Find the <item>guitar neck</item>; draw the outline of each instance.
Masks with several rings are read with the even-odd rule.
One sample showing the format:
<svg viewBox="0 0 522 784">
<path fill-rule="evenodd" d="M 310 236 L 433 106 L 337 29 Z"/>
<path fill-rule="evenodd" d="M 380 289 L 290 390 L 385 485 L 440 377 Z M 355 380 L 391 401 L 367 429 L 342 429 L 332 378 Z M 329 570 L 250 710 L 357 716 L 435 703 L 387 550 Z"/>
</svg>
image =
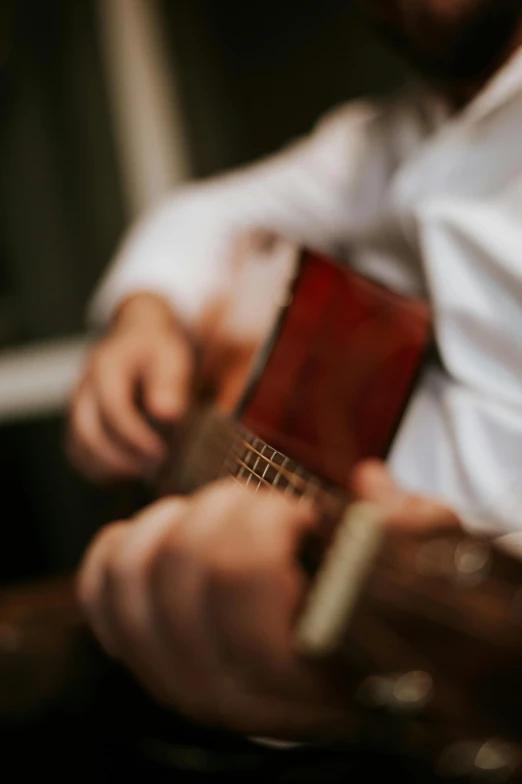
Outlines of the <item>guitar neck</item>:
<svg viewBox="0 0 522 784">
<path fill-rule="evenodd" d="M 222 415 L 214 410 L 196 414 L 190 426 L 190 442 L 178 481 L 178 490 L 188 492 L 220 478 L 229 477 L 238 483 L 256 492 L 263 488 L 274 488 L 286 495 L 312 502 L 327 518 L 338 519 L 346 505 L 348 498 L 344 490 L 324 481 L 253 433 L 240 422 Z"/>
</svg>

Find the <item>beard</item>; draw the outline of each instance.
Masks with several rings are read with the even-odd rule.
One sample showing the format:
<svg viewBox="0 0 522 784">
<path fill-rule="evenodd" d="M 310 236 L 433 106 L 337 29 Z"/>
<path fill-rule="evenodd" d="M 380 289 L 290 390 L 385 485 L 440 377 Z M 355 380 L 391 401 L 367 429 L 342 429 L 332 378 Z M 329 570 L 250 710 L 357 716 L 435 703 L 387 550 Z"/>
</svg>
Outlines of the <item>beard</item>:
<svg viewBox="0 0 522 784">
<path fill-rule="evenodd" d="M 361 5 L 383 36 L 404 56 L 428 77 L 438 81 L 461 83 L 482 79 L 493 73 L 504 59 L 519 29 L 522 18 L 522 0 L 454 0 L 453 8 L 439 8 L 434 0 L 360 0 Z"/>
</svg>

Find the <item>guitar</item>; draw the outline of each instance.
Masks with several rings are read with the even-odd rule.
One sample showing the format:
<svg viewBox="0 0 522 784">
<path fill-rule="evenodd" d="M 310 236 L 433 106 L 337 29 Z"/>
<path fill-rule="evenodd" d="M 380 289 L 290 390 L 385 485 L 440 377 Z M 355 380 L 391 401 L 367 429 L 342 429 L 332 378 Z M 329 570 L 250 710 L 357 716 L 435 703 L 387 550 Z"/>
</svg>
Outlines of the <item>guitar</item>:
<svg viewBox="0 0 522 784">
<path fill-rule="evenodd" d="M 485 541 L 466 537 L 459 528 L 404 534 L 384 530 L 378 508 L 353 503 L 347 483 L 351 468 L 363 457 L 386 458 L 431 348 L 430 315 L 424 302 L 397 295 L 314 252 L 294 250 L 282 243 L 276 266 L 262 254 L 244 278 L 254 296 L 241 299 L 239 312 L 227 305 L 218 329 L 207 339 L 212 351 L 202 357 L 198 396 L 200 404 L 173 437 L 172 457 L 158 479 L 158 492 L 189 492 L 223 475 L 257 490 L 268 486 L 313 502 L 322 513 L 321 537 L 306 555 L 306 565 L 314 574 L 313 586 L 296 629 L 296 642 L 306 655 L 328 657 L 339 676 L 357 726 L 356 741 L 420 759 L 444 777 L 518 777 L 522 661 L 522 563 Z M 0 605 L 8 614 L 8 645 L 21 629 L 21 640 L 34 640 L 32 657 L 3 650 L 0 633 L 0 679 L 17 675 L 38 688 L 24 693 L 25 711 L 68 681 L 49 665 L 50 643 L 40 619 L 50 612 L 44 591 L 29 591 L 23 603 L 10 593 Z M 78 614 L 70 609 L 63 586 L 59 592 L 64 609 L 51 590 L 53 625 L 64 612 L 78 641 L 84 639 Z M 241 322 L 243 326 L 241 351 L 228 349 L 228 338 Z M 273 278 L 275 267 L 285 273 L 277 278 L 280 304 L 274 309 Z M 74 679 L 79 680 L 69 645 L 64 662 Z M 258 308 L 265 280 L 271 293 Z M 65 637 L 54 636 L 58 650 L 65 646 Z M 26 676 L 30 666 L 40 669 L 32 680 Z M 5 712 L 14 710 L 12 694 Z M 30 632 L 38 622 L 39 635 Z"/>
<path fill-rule="evenodd" d="M 307 655 L 336 658 L 342 672 L 357 675 L 348 689 L 357 708 L 361 736 L 430 761 L 443 776 L 514 774 L 519 765 L 518 741 L 522 738 L 518 706 L 522 706 L 522 568 L 522 563 L 483 540 L 466 537 L 458 527 L 438 532 L 394 533 L 383 530 L 378 508 L 351 503 L 348 480 L 352 466 L 366 457 L 386 458 L 426 360 L 433 355 L 429 312 L 424 302 L 395 294 L 318 254 L 304 250 L 294 257 L 293 275 L 285 279 L 288 292 L 270 335 L 238 362 L 224 362 L 231 385 L 218 380 L 211 386 L 213 405 L 196 413 L 187 423 L 185 449 L 179 449 L 180 433 L 173 454 L 184 457 L 171 463 L 162 478 L 162 492 L 187 492 L 224 475 L 256 490 L 270 486 L 286 494 L 311 500 L 321 512 L 321 537 L 314 544 L 314 559 L 305 561 L 315 573 L 314 587 L 296 630 L 297 643 Z"/>
<path fill-rule="evenodd" d="M 227 323 L 238 321 L 248 337 L 226 354 L 227 324 L 218 326 L 206 341 L 209 346 L 201 361 L 203 372 L 195 398 L 211 400 L 211 406 L 196 410 L 173 439 L 172 457 L 159 480 L 160 493 L 191 490 L 225 474 L 254 486 L 271 485 L 285 492 L 321 501 L 337 517 L 347 500 L 346 492 L 350 471 L 364 457 L 386 457 L 431 346 L 429 310 L 423 301 L 400 296 L 315 252 L 295 251 L 284 244 L 282 259 L 272 249 L 268 260 L 253 258 L 239 290 L 241 299 L 239 316 L 234 314 L 235 302 L 230 302 L 226 314 Z M 263 265 L 287 264 L 287 274 L 275 282 L 271 269 L 264 275 Z M 265 296 L 268 306 L 259 316 L 259 299 Z M 278 297 L 266 285 L 283 288 Z M 283 307 L 274 313 L 273 303 L 283 300 Z"/>
</svg>

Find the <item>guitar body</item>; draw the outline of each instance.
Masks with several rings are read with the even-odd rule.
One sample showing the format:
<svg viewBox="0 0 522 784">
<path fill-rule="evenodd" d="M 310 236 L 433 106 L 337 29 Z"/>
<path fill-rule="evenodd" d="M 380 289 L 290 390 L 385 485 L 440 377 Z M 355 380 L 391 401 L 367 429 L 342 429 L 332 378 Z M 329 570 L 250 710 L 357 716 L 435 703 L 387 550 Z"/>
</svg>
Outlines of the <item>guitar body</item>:
<svg viewBox="0 0 522 784">
<path fill-rule="evenodd" d="M 206 339 L 208 350 L 202 361 L 201 397 L 211 397 L 214 413 L 224 418 L 240 436 L 211 443 L 206 432 L 199 438 L 190 420 L 185 442 L 200 445 L 200 449 L 179 450 L 179 439 L 174 439 L 173 459 L 160 483 L 160 493 L 192 489 L 222 475 L 233 473 L 232 464 L 239 457 L 236 475 L 241 479 L 272 484 L 279 467 L 278 487 L 298 491 L 303 477 L 311 485 L 348 491 L 351 470 L 362 458 L 386 458 L 431 345 L 429 309 L 423 301 L 398 295 L 316 252 L 294 250 L 285 245 L 266 256 L 251 257 L 240 285 L 226 307 L 226 317 Z M 180 469 L 179 455 L 190 454 Z M 276 265 L 282 272 L 273 273 Z"/>
<path fill-rule="evenodd" d="M 310 471 L 335 484 L 345 487 L 352 467 L 364 457 L 386 457 L 424 360 L 430 338 L 429 312 L 424 303 L 399 296 L 318 254 L 306 251 L 300 254 L 297 275 L 292 286 L 289 303 L 281 314 L 270 339 L 258 356 L 258 360 L 237 410 L 237 415 L 246 427 L 280 452 L 292 458 Z"/>
<path fill-rule="evenodd" d="M 316 573 L 307 607 L 296 625 L 296 641 L 307 654 L 327 656 L 334 670 L 341 673 L 340 687 L 358 717 L 360 738 L 433 764 L 443 776 L 466 778 L 486 774 L 482 766 L 495 774 L 520 780 L 519 741 L 521 733 L 515 709 L 522 684 L 516 662 L 522 659 L 521 619 L 515 610 L 522 585 L 522 564 L 485 542 L 468 538 L 457 524 L 445 531 L 387 532 L 370 556 L 364 546 L 355 559 L 353 553 L 366 535 L 352 537 L 346 524 L 323 527 L 326 536 L 315 543 L 324 561 Z M 243 334 L 233 349 L 214 365 L 214 413 L 191 433 L 182 487 L 190 490 L 221 476 L 229 476 L 255 490 L 265 485 L 316 502 L 325 522 L 339 524 L 350 507 L 351 469 L 363 458 L 386 459 L 431 346 L 429 310 L 423 302 L 398 295 L 317 253 L 299 251 L 289 273 L 278 280 L 274 290 L 262 285 L 262 274 L 253 275 L 251 307 L 241 302 L 240 316 L 236 319 L 232 303 L 227 310 L 232 327 L 219 329 L 213 347 L 213 358 L 219 356 L 218 345 L 235 344 L 229 337 Z M 369 558 L 350 610 L 342 603 L 345 585 L 355 585 L 361 559 Z M 344 618 L 337 650 L 328 646 L 328 615 Z M 258 312 L 260 298 L 285 305 Z M 418 704 L 410 704 L 410 697 L 420 689 Z M 266 280 L 274 285 L 275 279 L 267 269 Z M 406 699 L 396 698 L 405 684 Z M 344 527 L 344 543 L 336 535 Z M 495 739 L 495 729 L 501 733 L 502 742 Z M 430 695 L 424 705 L 423 689 Z"/>
</svg>

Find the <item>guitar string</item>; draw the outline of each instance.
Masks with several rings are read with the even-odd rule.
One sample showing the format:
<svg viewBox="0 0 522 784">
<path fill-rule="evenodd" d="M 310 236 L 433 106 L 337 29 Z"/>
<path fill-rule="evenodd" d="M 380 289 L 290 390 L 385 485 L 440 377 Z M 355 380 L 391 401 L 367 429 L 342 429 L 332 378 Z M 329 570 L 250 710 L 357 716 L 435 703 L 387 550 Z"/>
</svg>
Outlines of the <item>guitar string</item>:
<svg viewBox="0 0 522 784">
<path fill-rule="evenodd" d="M 321 486 L 319 479 L 307 471 L 308 477 L 300 477 L 296 472 L 302 470 L 299 464 L 282 454 L 253 434 L 248 433 L 239 423 L 217 420 L 210 439 L 212 450 L 202 450 L 205 460 L 200 462 L 199 471 L 211 468 L 211 476 L 206 475 L 201 477 L 205 482 L 216 477 L 215 465 L 219 465 L 218 475 L 224 470 L 230 479 L 243 488 L 251 483 L 252 478 L 257 482 L 256 492 L 261 487 L 277 487 L 278 482 L 284 479 L 288 483 L 285 492 L 295 492 L 302 500 L 312 486 L 315 496 L 313 500 L 324 513 L 331 504 L 333 519 L 340 517 L 348 499 L 335 494 L 327 487 Z M 403 567 L 393 556 L 393 552 L 386 548 L 378 556 L 379 569 L 385 569 L 384 575 L 393 585 L 395 590 L 400 587 L 406 591 L 410 587 L 403 580 Z M 431 609 L 438 614 L 447 606 L 451 609 L 452 604 L 439 599 L 439 603 Z M 488 577 L 497 586 L 496 590 L 504 590 L 504 583 L 492 574 Z M 277 472 L 271 480 L 266 479 L 266 474 L 270 468 Z M 209 451 L 214 452 L 211 467 L 208 458 Z M 288 464 L 295 465 L 295 469 L 287 469 Z M 247 463 L 256 457 L 252 466 Z M 275 457 L 282 460 L 281 464 L 275 461 Z M 243 472 L 240 479 L 237 475 L 239 471 Z M 264 454 L 269 449 L 270 455 Z"/>
<path fill-rule="evenodd" d="M 248 479 L 250 479 L 253 477 L 258 480 L 258 485 L 256 489 L 257 490 L 263 485 L 268 487 L 272 487 L 272 484 L 268 481 L 254 472 L 244 461 L 237 457 L 236 459 L 235 468 L 239 464 L 242 468 L 247 470 L 248 474 L 249 474 Z M 229 473 L 231 477 L 237 481 L 241 484 L 244 484 L 240 480 L 244 477 L 240 477 L 235 474 L 231 470 Z M 248 480 L 244 483 L 246 487 Z"/>
<path fill-rule="evenodd" d="M 247 460 L 244 460 L 244 470 L 248 470 L 253 475 L 258 478 L 255 468 L 260 460 L 266 461 L 265 471 L 262 476 L 264 480 L 268 468 L 273 468 L 277 474 L 267 484 L 276 489 L 282 477 L 288 482 L 285 492 L 292 491 L 301 498 L 318 503 L 327 511 L 327 507 L 334 506 L 336 512 L 340 512 L 340 504 L 344 505 L 346 501 L 343 493 L 343 499 L 331 489 L 320 483 L 319 479 L 309 472 L 304 476 L 300 476 L 298 472 L 305 473 L 301 466 L 273 448 L 265 444 L 262 449 L 269 448 L 272 452 L 272 456 L 268 457 L 258 450 L 247 439 L 242 440 L 248 451 Z M 256 455 L 257 459 L 253 467 L 249 465 L 247 461 L 251 455 Z M 280 464 L 273 459 L 276 454 L 284 461 Z M 254 436 L 254 442 L 263 443 L 260 439 Z M 296 467 L 286 468 L 288 463 Z"/>
<path fill-rule="evenodd" d="M 204 445 L 197 469 L 199 483 L 203 484 L 225 474 L 233 478 L 241 484 L 249 486 L 252 479 L 257 480 L 256 493 L 262 485 L 278 488 L 282 480 L 286 481 L 285 493 L 292 493 L 303 500 L 310 500 L 320 506 L 325 513 L 339 515 L 346 502 L 346 497 L 322 484 L 318 477 L 303 469 L 300 465 L 266 443 L 239 423 L 216 417 L 210 424 L 206 436 L 208 443 Z M 276 471 L 273 477 L 268 476 L 269 469 Z M 209 460 L 209 451 L 214 452 L 213 457 Z M 216 458 L 219 465 L 218 471 L 215 470 Z M 246 475 L 246 481 L 242 483 L 241 478 Z M 270 450 L 270 456 L 264 453 Z M 245 465 L 238 464 L 239 459 Z"/>
<path fill-rule="evenodd" d="M 286 490 L 299 494 L 301 499 L 305 498 L 308 487 L 305 479 L 297 476 L 300 481 L 298 485 L 292 482 L 292 473 L 284 468 L 284 461 L 293 462 L 296 466 L 296 470 L 300 470 L 300 466 L 252 434 L 253 443 L 236 431 L 231 423 L 227 423 L 228 439 L 225 450 L 221 449 L 215 450 L 215 455 L 219 458 L 220 470 L 225 470 L 230 479 L 242 487 L 248 486 L 252 479 L 257 481 L 256 493 L 261 486 L 275 487 L 282 476 L 288 482 Z M 341 514 L 347 499 L 335 495 L 327 488 L 320 486 L 316 477 L 309 475 L 314 483 L 315 496 L 314 501 L 326 512 L 326 502 L 333 502 L 335 517 Z M 390 553 L 387 547 L 379 556 L 380 569 L 385 568 L 389 578 L 397 585 L 397 579 L 402 573 L 402 569 Z M 252 455 L 257 456 L 254 465 L 250 465 L 236 452 L 239 446 L 246 447 L 249 453 L 247 459 Z M 265 478 L 268 468 L 276 469 L 276 476 L 270 481 Z M 224 436 L 223 430 L 216 427 L 213 435 Z M 276 454 L 284 460 L 281 465 L 273 460 Z M 270 457 L 262 453 L 268 449 L 272 453 Z M 238 477 L 237 473 L 240 468 L 243 473 L 242 477 Z M 262 444 L 260 449 L 253 444 Z M 209 479 L 205 475 L 202 480 Z"/>
<path fill-rule="evenodd" d="M 232 458 L 237 462 L 239 460 L 243 463 L 242 467 L 250 473 L 250 478 L 261 476 L 254 471 L 252 475 L 253 467 L 246 462 L 255 456 L 255 466 L 262 460 L 265 471 L 261 478 L 265 479 L 267 469 L 271 467 L 275 470 L 276 474 L 272 481 L 267 480 L 267 484 L 275 487 L 282 477 L 291 484 L 296 493 L 301 492 L 305 493 L 311 484 L 316 481 L 310 474 L 310 478 L 300 477 L 297 472 L 301 469 L 296 463 L 264 442 L 256 436 L 250 435 L 251 441 L 230 423 L 226 423 L 227 434 L 220 432 L 216 429 L 213 434 L 228 435 L 227 444 L 220 454 L 224 453 L 221 468 Z M 204 469 L 198 472 L 204 474 L 209 467 L 209 460 L 207 460 Z M 273 454 L 269 457 L 264 454 L 265 449 L 270 449 Z M 273 459 L 279 455 L 284 462 L 278 463 Z M 296 469 L 287 469 L 288 463 L 294 463 Z M 253 446 L 256 442 L 262 445 L 261 450 Z M 245 447 L 246 455 L 241 451 L 241 447 Z M 204 452 L 208 455 L 208 444 Z M 217 423 L 218 427 L 224 423 Z M 295 480 L 299 480 L 299 487 Z M 228 471 L 233 470 L 229 467 Z"/>
<path fill-rule="evenodd" d="M 407 591 L 410 587 L 408 581 L 403 579 L 404 577 L 403 569 L 386 547 L 380 554 L 378 558 L 378 563 L 381 570 L 385 569 L 385 572 L 381 572 L 387 580 L 391 580 L 395 588 L 401 588 Z M 438 612 L 443 611 L 445 607 L 451 608 L 453 605 L 446 599 L 442 597 L 438 597 L 437 601 L 432 608 L 433 612 L 437 612 L 437 607 L 439 608 Z M 230 473 L 231 479 L 244 488 L 246 483 L 237 478 L 234 474 Z M 490 580 L 501 589 L 504 584 L 493 576 L 494 575 L 490 575 Z M 246 468 L 249 472 L 249 476 L 254 476 L 258 481 L 262 478 L 254 473 L 250 467 L 246 466 Z M 265 479 L 264 484 L 270 487 L 272 486 Z"/>
<path fill-rule="evenodd" d="M 283 463 L 279 464 L 274 461 L 273 458 L 276 454 L 280 454 L 275 449 L 272 458 L 268 458 L 260 453 L 258 449 L 255 448 L 254 444 L 250 444 L 244 437 L 240 437 L 242 442 L 247 448 L 248 456 L 255 455 L 266 460 L 270 467 L 273 467 L 280 476 L 282 475 L 289 482 L 293 485 L 296 491 L 300 489 L 295 483 L 294 479 L 298 479 L 302 488 L 305 493 L 309 482 L 305 477 L 300 477 L 297 473 L 299 467 L 296 463 L 296 469 L 288 469 L 285 464 L 285 461 L 290 462 L 289 458 L 284 457 Z"/>
<path fill-rule="evenodd" d="M 270 484 L 277 487 L 277 481 L 283 476 L 292 485 L 296 492 L 306 492 L 313 483 L 319 489 L 321 489 L 317 479 L 311 474 L 305 477 L 298 474 L 302 469 L 297 463 L 264 442 L 255 435 L 244 436 L 238 428 L 231 437 L 237 442 L 238 438 L 240 444 L 246 447 L 247 453 L 245 457 L 245 468 L 251 469 L 246 460 L 255 455 L 258 459 L 266 461 L 268 465 L 276 470 L 276 476 Z M 272 455 L 269 457 L 263 454 L 263 450 L 267 448 L 272 449 Z M 274 459 L 277 455 L 283 459 L 283 463 L 277 463 Z M 262 451 L 255 447 L 256 442 L 263 444 Z M 296 468 L 287 468 L 287 464 L 293 464 Z M 300 486 L 297 485 L 295 480 L 298 480 Z M 233 430 L 233 426 L 229 425 L 230 429 Z"/>
<path fill-rule="evenodd" d="M 254 435 L 254 442 L 263 443 L 261 450 L 257 448 L 243 436 L 236 432 L 235 433 L 230 425 L 229 430 L 231 435 L 225 449 L 220 452 L 213 450 L 216 454 L 223 455 L 217 474 L 220 475 L 224 468 L 230 476 L 238 468 L 242 468 L 242 473 L 247 472 L 248 476 L 247 482 L 253 478 L 258 479 L 258 485 L 263 484 L 270 487 L 276 487 L 283 477 L 295 492 L 304 494 L 311 489 L 311 481 L 300 477 L 296 472 L 299 468 L 296 463 L 296 470 L 292 471 L 287 469 L 285 464 L 291 461 Z M 215 461 L 206 459 L 204 466 L 201 460 L 198 472 L 202 478 L 207 476 L 209 467 L 213 469 Z M 268 468 L 273 468 L 276 473 L 272 480 L 265 479 Z M 279 464 L 273 458 L 279 454 L 283 459 L 283 463 Z M 257 473 L 257 467 L 262 461 L 263 473 Z M 264 454 L 265 449 L 270 449 L 273 454 L 269 457 Z M 250 459 L 255 456 L 254 466 L 247 464 Z M 241 446 L 246 447 L 246 454 L 242 457 Z M 207 456 L 209 450 L 205 448 L 205 453 Z M 299 479 L 299 486 L 294 480 Z M 232 461 L 233 465 L 227 465 Z M 316 485 L 318 490 L 322 489 Z"/>
<path fill-rule="evenodd" d="M 219 458 L 220 467 L 216 476 L 222 475 L 223 471 L 240 485 L 249 486 L 252 479 L 257 480 L 256 493 L 262 486 L 277 488 L 283 478 L 288 483 L 283 492 L 295 494 L 301 500 L 310 500 L 318 504 L 325 513 L 340 514 L 346 500 L 320 484 L 318 478 L 308 472 L 306 476 L 298 476 L 304 470 L 296 463 L 253 434 L 245 434 L 245 429 L 233 423 L 216 420 L 211 436 L 218 435 L 219 440 L 227 439 L 225 449 L 210 448 L 210 443 L 204 451 L 206 459 L 204 466 L 200 464 L 198 471 L 200 483 L 216 478 L 215 459 L 210 462 L 208 458 L 209 451 L 213 451 Z M 269 468 L 275 470 L 275 476 L 266 479 Z M 287 464 L 293 464 L 295 468 L 287 469 Z M 275 457 L 283 459 L 281 463 L 275 461 Z M 255 457 L 254 466 L 248 463 Z M 264 454 L 266 450 L 270 450 L 271 456 Z M 256 444 L 262 445 L 259 449 Z M 246 481 L 242 481 L 246 475 Z"/>
<path fill-rule="evenodd" d="M 260 480 L 266 486 L 277 488 L 282 478 L 286 480 L 287 484 L 285 492 L 290 490 L 301 496 L 310 495 L 313 486 L 318 494 L 322 489 L 316 484 L 312 485 L 313 478 L 300 477 L 298 473 L 299 467 L 295 462 L 296 468 L 288 469 L 286 464 L 293 462 L 272 447 L 266 445 L 262 448 L 268 448 L 272 450 L 272 454 L 269 458 L 241 435 L 239 444 L 246 447 L 246 454 L 244 458 L 236 450 L 235 457 L 236 461 L 241 467 L 243 475 L 246 470 L 250 478 L 258 478 L 258 488 Z M 262 474 L 257 473 L 257 469 L 247 463 L 254 456 L 256 457 L 255 466 L 262 460 L 264 470 Z M 268 468 L 274 468 L 275 475 L 271 480 L 266 479 Z M 273 459 L 277 454 L 283 458 L 282 464 L 278 463 Z"/>
</svg>

